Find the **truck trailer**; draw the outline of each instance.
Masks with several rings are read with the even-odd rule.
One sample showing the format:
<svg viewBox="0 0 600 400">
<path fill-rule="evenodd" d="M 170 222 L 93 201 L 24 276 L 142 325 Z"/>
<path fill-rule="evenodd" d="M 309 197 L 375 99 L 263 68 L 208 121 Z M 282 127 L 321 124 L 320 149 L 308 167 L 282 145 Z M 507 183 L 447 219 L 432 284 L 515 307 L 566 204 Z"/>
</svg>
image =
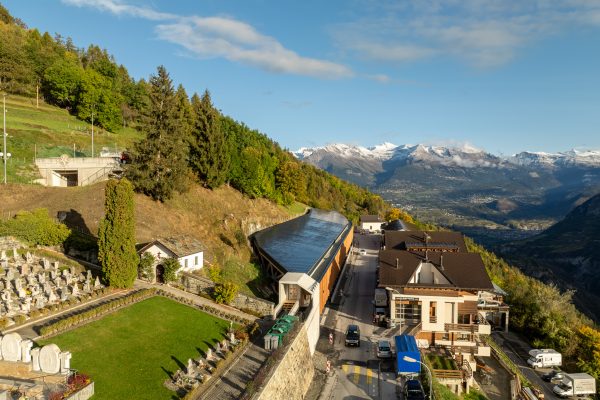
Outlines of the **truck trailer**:
<svg viewBox="0 0 600 400">
<path fill-rule="evenodd" d="M 530 366 L 534 368 L 543 368 L 558 367 L 562 365 L 562 354 L 552 349 L 533 349 L 529 351 L 530 358 L 527 361 Z"/>
<path fill-rule="evenodd" d="M 376 288 L 375 290 L 374 303 L 375 307 L 387 307 L 388 305 L 388 298 L 386 289 L 382 288 Z"/>
<path fill-rule="evenodd" d="M 565 374 L 562 382 L 554 386 L 553 392 L 559 396 L 564 398 L 573 396 L 592 395 L 596 393 L 596 383 L 595 378 L 586 373 L 573 373 L 571 374 Z"/>
</svg>

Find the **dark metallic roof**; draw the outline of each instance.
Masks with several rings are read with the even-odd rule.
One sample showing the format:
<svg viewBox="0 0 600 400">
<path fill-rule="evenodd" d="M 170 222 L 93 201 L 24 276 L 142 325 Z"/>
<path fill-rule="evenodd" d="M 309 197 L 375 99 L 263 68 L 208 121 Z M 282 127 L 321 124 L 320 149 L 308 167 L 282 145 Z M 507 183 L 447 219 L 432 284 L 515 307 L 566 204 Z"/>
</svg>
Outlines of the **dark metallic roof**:
<svg viewBox="0 0 600 400">
<path fill-rule="evenodd" d="M 379 222 L 383 222 L 378 215 L 361 215 L 360 217 L 360 221 L 363 223 Z"/>
<path fill-rule="evenodd" d="M 342 215 L 336 212 L 316 209 L 311 209 L 308 213 L 296 218 L 260 231 L 253 235 L 253 242 L 258 246 L 282 269 L 287 272 L 305 273 L 319 282 L 326 272 L 327 268 L 352 227 L 351 223 Z"/>
</svg>

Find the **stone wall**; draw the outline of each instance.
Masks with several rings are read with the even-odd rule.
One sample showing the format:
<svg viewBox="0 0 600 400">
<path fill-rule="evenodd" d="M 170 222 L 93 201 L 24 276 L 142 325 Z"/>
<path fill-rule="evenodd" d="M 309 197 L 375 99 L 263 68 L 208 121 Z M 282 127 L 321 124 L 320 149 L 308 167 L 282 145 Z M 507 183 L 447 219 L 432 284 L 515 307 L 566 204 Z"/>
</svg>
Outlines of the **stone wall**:
<svg viewBox="0 0 600 400">
<path fill-rule="evenodd" d="M 66 398 L 66 400 L 87 400 L 93 396 L 94 394 L 94 382 L 92 382 L 77 392 Z"/>
<path fill-rule="evenodd" d="M 275 305 L 270 301 L 238 293 L 231 304 L 233 307 L 244 310 L 250 310 L 261 315 L 271 315 Z M 180 273 L 180 284 L 182 284 L 185 290 L 191 293 L 209 295 L 211 294 L 215 284 L 212 280 L 192 274 L 186 273 Z"/>
<path fill-rule="evenodd" d="M 299 400 L 303 399 L 310 386 L 314 376 L 314 368 L 309 347 L 307 332 L 304 325 L 294 340 L 290 345 L 289 349 L 266 382 L 261 392 L 255 399 L 258 400 Z"/>
</svg>

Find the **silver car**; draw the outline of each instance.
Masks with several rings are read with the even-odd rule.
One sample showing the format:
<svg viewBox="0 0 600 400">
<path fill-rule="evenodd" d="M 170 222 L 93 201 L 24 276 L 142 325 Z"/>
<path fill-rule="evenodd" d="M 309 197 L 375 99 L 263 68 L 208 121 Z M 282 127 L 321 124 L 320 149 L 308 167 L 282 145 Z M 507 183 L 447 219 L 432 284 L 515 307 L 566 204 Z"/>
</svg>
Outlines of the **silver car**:
<svg viewBox="0 0 600 400">
<path fill-rule="evenodd" d="M 378 358 L 391 358 L 393 354 L 390 342 L 386 340 L 379 340 L 377 346 L 377 351 L 376 353 Z"/>
</svg>

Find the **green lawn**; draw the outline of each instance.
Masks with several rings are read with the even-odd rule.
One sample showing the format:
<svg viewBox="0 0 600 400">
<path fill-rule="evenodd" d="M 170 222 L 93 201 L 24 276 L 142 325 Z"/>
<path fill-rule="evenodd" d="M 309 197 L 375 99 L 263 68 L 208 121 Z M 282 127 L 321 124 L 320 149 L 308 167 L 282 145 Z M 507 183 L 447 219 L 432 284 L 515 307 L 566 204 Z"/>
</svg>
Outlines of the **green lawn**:
<svg viewBox="0 0 600 400">
<path fill-rule="evenodd" d="M 14 95 L 7 95 L 6 100 L 7 112 L 6 116 L 7 142 L 8 152 L 12 155 L 7 164 L 8 181 L 14 183 L 27 183 L 38 176 L 37 169 L 34 164 L 34 156 L 41 157 L 57 157 L 63 154 L 80 157 L 91 155 L 91 124 L 82 121 L 71 115 L 66 110 L 43 103 L 36 109 L 35 99 Z M 111 133 L 96 127 L 94 140 L 95 144 L 94 154 L 97 156 L 103 147 L 122 149 L 131 147 L 134 141 L 142 137 L 141 133 L 130 127 L 122 128 L 117 132 Z M 2 105 L 0 103 L 0 123 L 3 123 Z"/>
<path fill-rule="evenodd" d="M 427 356 L 433 368 L 433 369 L 448 370 L 452 370 L 457 369 L 455 363 L 452 359 L 435 354 L 428 354 Z"/>
<path fill-rule="evenodd" d="M 167 399 L 176 398 L 173 393 L 163 386 L 164 379 L 188 362 L 188 358 L 195 358 L 217 340 L 221 340 L 229 325 L 226 321 L 214 317 L 160 296 L 156 296 L 130 306 L 94 322 L 77 329 L 49 339 L 40 344 L 55 343 L 64 351 L 72 352 L 71 367 L 88 374 L 95 380 L 95 393 L 93 400 L 138 399 Z"/>
</svg>

